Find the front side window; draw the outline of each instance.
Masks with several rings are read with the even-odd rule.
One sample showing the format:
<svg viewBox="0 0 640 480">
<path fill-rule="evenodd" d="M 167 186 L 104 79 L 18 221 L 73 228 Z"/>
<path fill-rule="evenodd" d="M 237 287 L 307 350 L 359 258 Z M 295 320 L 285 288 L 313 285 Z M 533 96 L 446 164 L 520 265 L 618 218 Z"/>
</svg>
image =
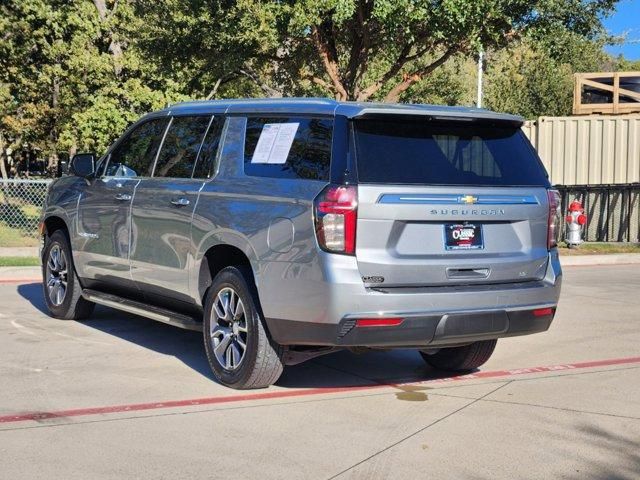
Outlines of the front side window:
<svg viewBox="0 0 640 480">
<path fill-rule="evenodd" d="M 155 158 L 165 130 L 169 120 L 168 118 L 161 118 L 148 121 L 140 125 L 130 132 L 126 138 L 118 144 L 111 154 L 108 163 L 105 174 L 107 176 L 114 177 L 146 177 L 151 176 Z"/>
<path fill-rule="evenodd" d="M 277 117 L 275 118 L 251 118 L 247 120 L 244 156 L 244 166 L 245 174 L 254 176 L 298 179 L 321 180 L 325 181 L 329 180 L 333 123 L 333 119 L 323 118 L 313 118 L 293 117 L 287 118 Z"/>
<path fill-rule="evenodd" d="M 167 132 L 158 157 L 153 175 L 155 177 L 187 178 L 191 178 L 194 167 L 207 127 L 211 121 L 211 116 L 189 116 L 185 117 L 174 117 Z"/>
</svg>

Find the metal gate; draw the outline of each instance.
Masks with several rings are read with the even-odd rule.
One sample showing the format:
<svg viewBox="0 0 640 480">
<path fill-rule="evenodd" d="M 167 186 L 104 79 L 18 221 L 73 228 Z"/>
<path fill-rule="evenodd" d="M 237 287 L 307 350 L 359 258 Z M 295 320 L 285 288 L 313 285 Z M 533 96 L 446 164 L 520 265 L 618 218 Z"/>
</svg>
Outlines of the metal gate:
<svg viewBox="0 0 640 480">
<path fill-rule="evenodd" d="M 640 183 L 632 183 L 630 184 L 585 185 L 555 186 L 562 195 L 562 211 L 566 215 L 568 206 L 573 200 L 578 200 L 582 203 L 588 218 L 585 234 L 584 241 L 629 242 L 640 242 Z"/>
</svg>

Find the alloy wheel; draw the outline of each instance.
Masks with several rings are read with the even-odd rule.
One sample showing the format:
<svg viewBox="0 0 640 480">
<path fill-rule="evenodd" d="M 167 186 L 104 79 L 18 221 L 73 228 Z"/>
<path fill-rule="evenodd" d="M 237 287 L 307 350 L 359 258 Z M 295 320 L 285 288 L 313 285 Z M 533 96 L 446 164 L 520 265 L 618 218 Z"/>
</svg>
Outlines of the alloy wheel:
<svg viewBox="0 0 640 480">
<path fill-rule="evenodd" d="M 46 270 L 47 288 L 49 299 L 53 305 L 60 306 L 64 301 L 66 295 L 68 283 L 68 271 L 66 255 L 59 245 L 55 243 L 50 250 L 46 265 Z"/>
<path fill-rule="evenodd" d="M 226 286 L 219 291 L 214 301 L 211 315 L 210 330 L 211 344 L 214 355 L 219 364 L 227 370 L 235 370 L 240 366 L 245 356 L 247 345 L 247 337 L 248 333 L 247 322 L 243 303 L 235 290 Z"/>
</svg>

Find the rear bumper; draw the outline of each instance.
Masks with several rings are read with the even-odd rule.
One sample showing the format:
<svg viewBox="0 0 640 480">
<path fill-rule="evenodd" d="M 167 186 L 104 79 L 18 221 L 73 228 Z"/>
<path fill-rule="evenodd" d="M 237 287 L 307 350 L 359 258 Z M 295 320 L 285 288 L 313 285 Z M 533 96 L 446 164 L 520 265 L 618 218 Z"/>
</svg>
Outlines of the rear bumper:
<svg viewBox="0 0 640 480">
<path fill-rule="evenodd" d="M 545 277 L 539 281 L 506 284 L 411 288 L 368 289 L 364 287 L 358 271 L 349 267 L 350 257 L 336 256 L 334 265 L 329 264 L 334 258 L 325 259 L 325 278 L 320 289 L 315 282 L 314 295 L 305 295 L 298 289 L 299 295 L 290 295 L 286 307 L 263 304 L 270 332 L 275 341 L 283 345 L 359 346 L 378 347 L 416 347 L 456 345 L 475 341 L 542 332 L 549 328 L 554 316 L 560 293 L 562 274 L 557 252 L 550 252 Z M 401 318 L 402 322 L 397 326 L 367 327 L 356 326 L 358 318 L 389 318 Z M 533 311 L 552 308 L 551 314 L 542 315 Z M 304 288 L 304 283 L 299 280 L 297 288 Z M 281 313 L 285 315 L 274 315 L 270 313 Z"/>
<path fill-rule="evenodd" d="M 513 311 L 498 310 L 475 312 L 461 312 L 436 315 L 417 315 L 404 317 L 401 324 L 396 326 L 364 327 L 358 326 L 357 317 L 346 317 L 337 324 L 321 324 L 305 322 L 281 320 L 270 323 L 271 332 L 277 342 L 292 345 L 315 345 L 352 347 L 359 346 L 389 348 L 427 347 L 450 346 L 484 340 L 542 332 L 548 330 L 555 314 L 555 307 L 540 309 L 512 310 Z M 549 310 L 548 314 L 538 313 Z"/>
</svg>

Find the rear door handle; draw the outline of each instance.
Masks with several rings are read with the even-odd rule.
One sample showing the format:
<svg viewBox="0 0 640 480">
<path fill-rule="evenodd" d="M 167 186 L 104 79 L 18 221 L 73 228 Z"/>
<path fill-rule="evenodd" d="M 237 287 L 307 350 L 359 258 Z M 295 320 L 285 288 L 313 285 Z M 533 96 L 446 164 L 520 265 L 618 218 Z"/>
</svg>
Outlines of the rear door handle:
<svg viewBox="0 0 640 480">
<path fill-rule="evenodd" d="M 115 195 L 115 199 L 119 201 L 128 201 L 132 199 L 132 195 L 120 193 Z"/>
<path fill-rule="evenodd" d="M 172 199 L 171 202 L 173 205 L 181 207 L 182 206 L 186 206 L 190 204 L 190 202 L 188 199 L 184 198 L 179 198 L 177 199 Z"/>
</svg>

